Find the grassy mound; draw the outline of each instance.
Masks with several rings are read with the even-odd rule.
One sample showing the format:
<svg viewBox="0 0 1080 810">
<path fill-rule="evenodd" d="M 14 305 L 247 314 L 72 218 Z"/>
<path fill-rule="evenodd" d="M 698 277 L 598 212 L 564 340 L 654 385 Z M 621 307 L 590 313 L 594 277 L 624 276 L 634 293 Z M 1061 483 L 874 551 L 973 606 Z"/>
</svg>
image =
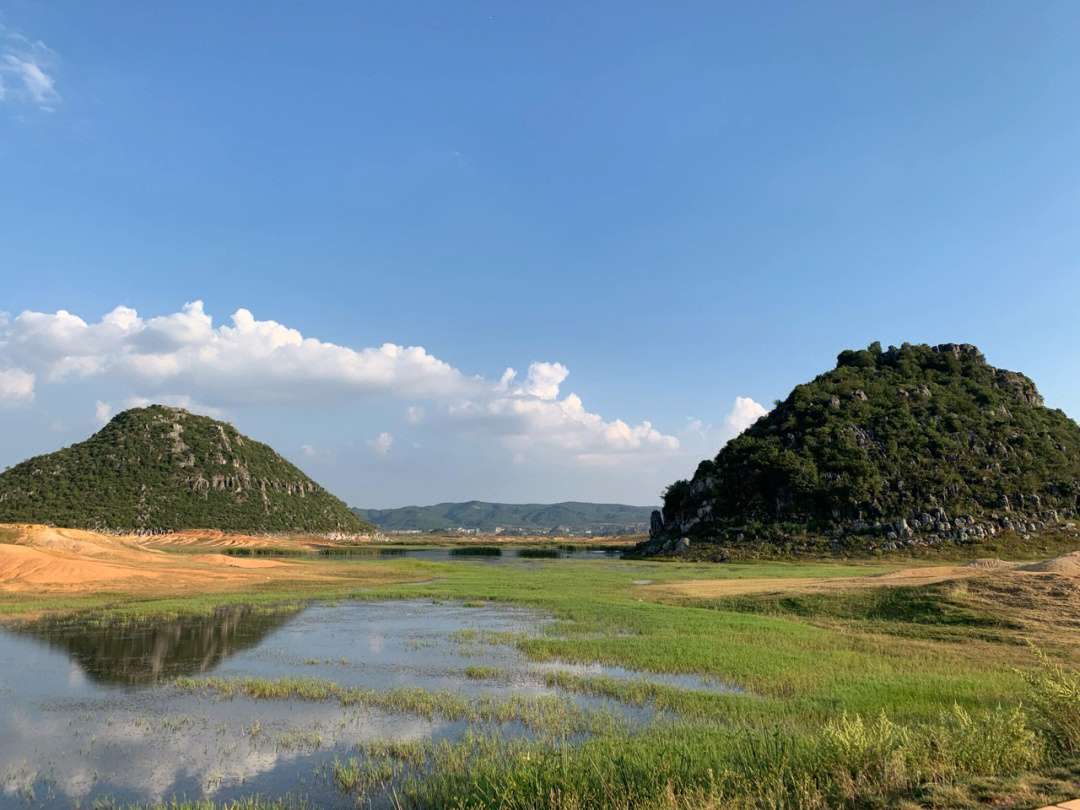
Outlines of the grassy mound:
<svg viewBox="0 0 1080 810">
<path fill-rule="evenodd" d="M 232 425 L 175 408 L 152 406 L 120 413 L 88 440 L 23 462 L 0 475 L 0 522 L 33 522 L 102 530 L 151 531 L 209 528 L 240 532 L 366 532 L 372 528 L 340 501 L 267 446 L 238 433 Z"/>
<path fill-rule="evenodd" d="M 686 536 L 718 538 L 735 543 L 757 539 L 780 542 L 794 535 L 846 536 L 850 543 L 908 545 L 978 541 L 1002 532 L 1036 532 L 1075 517 L 1080 486 L 1080 427 L 1060 411 L 1046 408 L 1033 382 L 1021 374 L 991 367 L 976 348 L 966 345 L 906 345 L 884 351 L 875 343 L 866 350 L 841 352 L 836 368 L 795 389 L 769 413 L 699 467 L 692 479 L 672 483 L 664 497 L 662 540 Z"/>
</svg>

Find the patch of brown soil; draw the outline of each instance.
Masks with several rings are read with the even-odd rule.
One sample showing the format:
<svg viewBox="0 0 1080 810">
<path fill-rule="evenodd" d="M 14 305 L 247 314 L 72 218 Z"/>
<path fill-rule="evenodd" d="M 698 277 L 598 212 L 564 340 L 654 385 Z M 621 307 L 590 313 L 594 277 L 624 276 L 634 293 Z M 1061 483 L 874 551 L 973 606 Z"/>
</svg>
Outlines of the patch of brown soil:
<svg viewBox="0 0 1080 810">
<path fill-rule="evenodd" d="M 198 562 L 222 566 L 252 569 L 260 569 L 277 568 L 287 564 L 283 561 L 272 559 L 241 558 L 220 554 L 204 554 L 197 557 Z"/>
<path fill-rule="evenodd" d="M 1073 575 L 1080 575 L 1080 550 L 1036 563 L 1020 566 L 1020 570 L 1032 572 L 1046 572 Z"/>
<path fill-rule="evenodd" d="M 1022 640 L 1044 649 L 1058 649 L 1068 652 L 1074 659 L 1080 650 L 1076 644 L 1080 627 L 1080 576 L 1053 572 L 1011 570 L 970 579 L 957 584 L 953 597 L 990 615 L 1007 616 L 1010 624 Z"/>
<path fill-rule="evenodd" d="M 294 536 L 261 536 L 207 529 L 205 530 L 187 530 L 165 534 L 145 536 L 137 535 L 119 535 L 120 539 L 147 548 L 266 548 L 287 546 L 291 547 L 308 548 L 327 544 L 324 539 L 316 537 Z M 370 542 L 366 538 L 361 542 Z"/>
<path fill-rule="evenodd" d="M 977 568 L 990 570 L 999 569 L 1009 569 L 1014 568 L 1019 564 L 1012 562 L 1008 562 L 995 558 L 979 558 L 963 564 L 963 567 Z"/>
<path fill-rule="evenodd" d="M 1056 592 L 1080 594 L 1080 550 L 1039 562 L 1027 564 L 1013 563 L 991 558 L 982 558 L 958 565 L 934 566 L 911 568 L 870 576 L 836 577 L 804 577 L 736 578 L 692 580 L 643 586 L 642 590 L 657 597 L 682 597 L 706 599 L 752 594 L 820 593 L 869 588 L 926 585 L 945 581 L 978 579 L 989 582 L 998 580 L 1009 587 L 1020 587 L 1019 583 L 1035 584 L 1034 574 L 1055 574 Z"/>
<path fill-rule="evenodd" d="M 141 596 L 160 596 L 248 590 L 281 581 L 331 585 L 337 583 L 351 587 L 407 579 L 384 566 L 332 566 L 315 560 L 239 558 L 217 553 L 169 553 L 162 537 L 150 538 L 101 534 L 90 531 L 23 524 L 4 524 L 0 552 L 0 594 L 28 596 L 78 596 L 105 593 L 119 593 Z M 190 543 L 176 543 L 179 548 L 192 551 L 209 537 L 227 545 L 241 542 L 246 536 L 194 532 L 185 534 Z M 275 545 L 271 539 L 251 537 L 253 544 Z"/>
<path fill-rule="evenodd" d="M 836 577 L 775 577 L 690 580 L 645 586 L 641 589 L 659 596 L 676 596 L 705 599 L 751 594 L 819 593 L 866 588 L 924 585 L 983 573 L 981 569 L 955 565 L 912 568 L 870 576 Z"/>
<path fill-rule="evenodd" d="M 62 588 L 79 588 L 104 582 L 115 584 L 139 575 L 138 569 L 120 564 L 107 563 L 100 560 L 20 545 L 5 544 L 0 546 L 0 588 L 17 591 L 30 587 L 45 589 Z"/>
</svg>

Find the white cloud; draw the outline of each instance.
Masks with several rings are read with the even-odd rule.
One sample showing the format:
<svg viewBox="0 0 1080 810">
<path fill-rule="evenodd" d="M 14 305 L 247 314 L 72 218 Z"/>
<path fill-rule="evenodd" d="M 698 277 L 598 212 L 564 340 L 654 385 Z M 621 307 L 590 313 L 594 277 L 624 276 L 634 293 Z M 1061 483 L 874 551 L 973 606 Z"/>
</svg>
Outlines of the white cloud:
<svg viewBox="0 0 1080 810">
<path fill-rule="evenodd" d="M 19 102 L 33 105 L 47 111 L 53 111 L 62 99 L 55 88 L 55 80 L 52 73 L 58 60 L 55 53 L 40 41 L 32 42 L 14 30 L 0 26 L 0 101 Z"/>
<path fill-rule="evenodd" d="M 567 452 L 567 458 L 591 465 L 610 462 L 629 453 L 669 453 L 679 449 L 679 441 L 676 437 L 662 434 L 647 421 L 633 427 L 618 419 L 608 422 L 598 415 L 587 411 L 576 394 L 570 394 L 561 400 L 556 399 L 558 389 L 540 388 L 540 395 L 529 394 L 530 386 L 510 394 L 504 394 L 496 387 L 490 396 L 451 405 L 448 412 L 452 420 L 468 428 L 478 429 L 500 437 L 504 444 L 518 454 L 550 448 Z"/>
<path fill-rule="evenodd" d="M 217 325 L 198 300 L 171 314 L 147 318 L 121 305 L 94 322 L 63 310 L 52 313 L 25 311 L 13 318 L 0 319 L 0 367 L 21 370 L 23 397 L 32 395 L 35 374 L 39 384 L 73 386 L 84 380 L 107 384 L 127 408 L 156 402 L 185 408 L 218 417 L 231 407 L 284 404 L 317 407 L 362 403 L 369 400 L 413 401 L 403 412 L 409 430 L 437 431 L 438 442 L 461 441 L 504 453 L 504 457 L 554 468 L 610 466 L 621 462 L 646 464 L 665 458 L 668 462 L 697 451 L 696 442 L 684 448 L 677 436 L 663 433 L 646 420 L 636 424 L 590 412 L 576 394 L 560 392 L 570 371 L 559 362 L 533 362 L 521 383 L 509 367 L 497 381 L 466 375 L 420 348 L 392 344 L 358 349 L 316 340 L 278 322 L 258 319 L 247 309 L 238 309 L 227 324 Z M 377 454 L 388 455 L 394 437 L 387 432 L 366 443 Z"/>
<path fill-rule="evenodd" d="M 393 441 L 393 436 L 387 432 L 382 432 L 375 438 L 365 442 L 366 446 L 371 449 L 374 453 L 384 456 L 388 454 L 391 448 Z"/>
<path fill-rule="evenodd" d="M 686 425 L 679 434 L 685 445 L 697 448 L 702 457 L 714 455 L 725 443 L 739 435 L 759 418 L 768 412 L 764 407 L 749 397 L 736 397 L 731 408 L 718 426 L 693 417 L 688 417 Z"/>
<path fill-rule="evenodd" d="M 749 397 L 736 397 L 732 411 L 728 414 L 724 421 L 725 432 L 729 434 L 726 438 L 732 438 L 738 435 L 768 412 L 766 408 Z"/>
<path fill-rule="evenodd" d="M 517 390 L 515 394 L 535 397 L 545 400 L 555 399 L 558 395 L 560 386 L 569 374 L 568 369 L 560 363 L 535 362 L 530 365 L 527 378 L 524 387 Z M 509 384 L 513 377 L 512 369 L 508 369 L 510 376 L 505 373 L 500 383 Z"/>
<path fill-rule="evenodd" d="M 32 402 L 34 398 L 35 388 L 35 375 L 17 367 L 13 368 L 0 368 L 0 403 L 22 404 Z M 0 343 L 0 352 L 4 348 Z"/>
<path fill-rule="evenodd" d="M 93 324 L 62 309 L 54 314 L 24 311 L 7 325 L 8 338 L 0 351 L 15 363 L 39 370 L 52 382 L 74 377 L 106 376 L 135 383 L 150 393 L 173 393 L 213 401 L 218 405 L 278 402 L 307 402 L 335 398 L 349 400 L 368 396 L 419 397 L 467 393 L 478 384 L 419 348 L 388 344 L 359 351 L 307 337 L 272 320 L 259 321 L 245 308 L 234 312 L 231 325 L 215 326 L 199 300 L 185 305 L 180 312 L 144 320 L 131 308 L 118 307 Z"/>
<path fill-rule="evenodd" d="M 320 465 L 325 466 L 334 464 L 335 460 L 335 454 L 331 451 L 317 448 L 312 444 L 308 443 L 301 445 L 301 456 L 305 464 Z"/>
<path fill-rule="evenodd" d="M 95 420 L 100 424 L 105 424 L 109 419 L 112 409 L 111 405 L 98 399 L 95 403 Z"/>
<path fill-rule="evenodd" d="M 501 391 L 504 392 L 508 390 L 509 386 L 515 377 L 517 372 L 509 366 L 503 373 L 495 387 L 497 391 Z"/>
</svg>

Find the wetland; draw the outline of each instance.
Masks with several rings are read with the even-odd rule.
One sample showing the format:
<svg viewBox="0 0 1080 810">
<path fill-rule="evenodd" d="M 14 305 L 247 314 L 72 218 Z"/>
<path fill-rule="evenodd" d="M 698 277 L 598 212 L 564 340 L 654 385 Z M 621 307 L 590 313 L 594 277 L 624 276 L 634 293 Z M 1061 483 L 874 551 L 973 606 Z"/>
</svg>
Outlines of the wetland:
<svg viewBox="0 0 1080 810">
<path fill-rule="evenodd" d="M 513 552 L 457 554 L 438 548 L 410 554 L 326 555 L 266 568 L 268 582 L 234 592 L 98 594 L 73 604 L 55 594 L 7 599 L 0 639 L 0 808 L 30 807 L 648 807 L 980 806 L 988 794 L 1024 808 L 1078 789 L 1074 752 L 1059 694 L 1075 686 L 1076 648 L 1062 627 L 1075 618 L 1067 610 L 1048 616 L 1072 576 L 1011 569 L 916 567 L 902 561 L 698 564 L 625 560 L 604 551 L 535 556 Z M 184 553 L 183 565 L 199 565 L 199 554 Z"/>
</svg>

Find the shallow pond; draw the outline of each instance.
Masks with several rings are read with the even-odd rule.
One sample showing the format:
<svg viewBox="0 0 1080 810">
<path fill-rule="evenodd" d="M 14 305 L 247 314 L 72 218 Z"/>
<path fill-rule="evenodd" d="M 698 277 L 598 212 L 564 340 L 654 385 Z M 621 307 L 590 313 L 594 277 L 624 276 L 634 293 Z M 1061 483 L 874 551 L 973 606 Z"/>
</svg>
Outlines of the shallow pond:
<svg viewBox="0 0 1080 810">
<path fill-rule="evenodd" d="M 528 661 L 512 643 L 515 636 L 540 634 L 547 619 L 529 610 L 494 604 L 480 606 L 415 600 L 314 604 L 302 610 L 275 612 L 236 607 L 201 616 L 183 616 L 166 620 L 48 620 L 0 629 L 0 807 L 65 806 L 106 798 L 121 804 L 181 796 L 225 799 L 251 795 L 305 794 L 321 805 L 355 806 L 357 797 L 337 792 L 328 768 L 336 757 L 346 758 L 367 740 L 457 740 L 468 726 L 464 720 L 334 700 L 259 700 L 240 696 L 224 697 L 212 690 L 177 688 L 175 678 L 319 678 L 345 686 L 382 692 L 413 687 L 480 700 L 541 697 L 557 693 L 544 676 L 553 669 L 624 678 L 642 678 L 694 688 L 721 688 L 696 677 L 646 675 L 616 668 Z M 603 708 L 630 720 L 643 720 L 642 710 L 567 694 L 564 699 L 585 710 Z M 387 798 L 377 791 L 369 795 L 376 807 Z M 499 733 L 524 733 L 511 723 Z"/>
</svg>

